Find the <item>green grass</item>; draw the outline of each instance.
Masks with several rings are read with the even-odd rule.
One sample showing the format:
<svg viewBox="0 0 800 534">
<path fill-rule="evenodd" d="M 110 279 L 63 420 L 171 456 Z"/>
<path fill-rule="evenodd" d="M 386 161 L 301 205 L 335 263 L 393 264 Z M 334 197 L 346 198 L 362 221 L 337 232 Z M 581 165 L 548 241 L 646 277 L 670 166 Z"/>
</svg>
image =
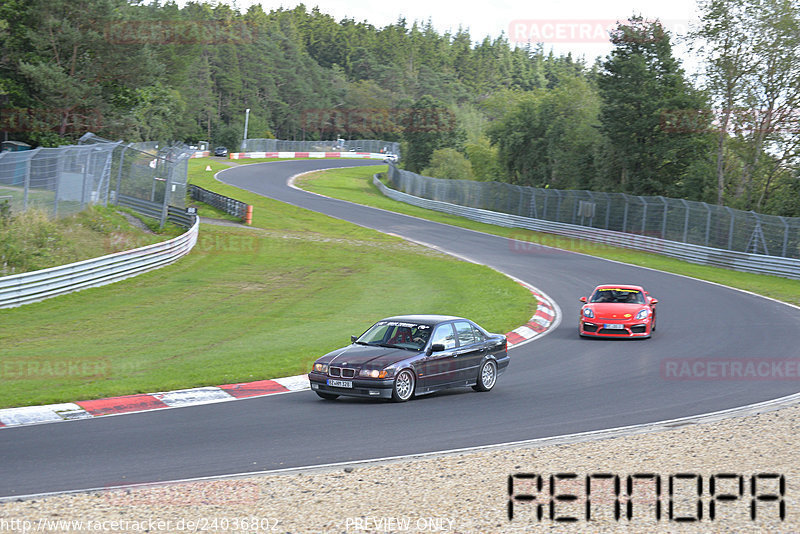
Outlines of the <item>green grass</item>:
<svg viewBox="0 0 800 534">
<path fill-rule="evenodd" d="M 307 372 L 311 362 L 322 354 L 349 343 L 349 335 L 361 333 L 378 318 L 401 313 L 442 313 L 468 316 L 492 331 L 505 332 L 529 320 L 537 305 L 529 293 L 514 282 L 488 268 L 467 263 L 387 235 L 272 200 L 215 181 L 202 160 L 191 165 L 190 182 L 254 205 L 254 228 L 201 225 L 199 242 L 191 253 L 173 265 L 117 283 L 13 309 L 0 310 L 0 406 L 5 407 L 69 401 L 265 379 Z"/>
<path fill-rule="evenodd" d="M 42 206 L 46 209 L 52 210 L 52 206 L 55 198 L 55 192 L 35 189 L 29 189 L 28 194 L 28 198 L 29 206 L 33 206 L 38 205 Z M 12 186 L 4 185 L 0 187 L 0 201 L 9 200 L 14 204 L 21 205 L 24 201 L 25 196 L 23 187 L 19 186 Z"/>
<path fill-rule="evenodd" d="M 62 265 L 154 243 L 174 237 L 183 231 L 172 225 L 157 233 L 147 233 L 133 226 L 120 212 L 130 210 L 113 207 L 93 206 L 74 215 L 54 220 L 45 212 L 33 209 L 23 212 L 13 212 L 5 216 L 0 205 L 0 276 L 32 271 Z M 158 230 L 157 221 L 148 221 L 145 217 L 135 216 L 144 222 L 150 222 L 151 230 Z"/>
<path fill-rule="evenodd" d="M 699 265 L 655 254 L 647 253 L 521 229 L 507 228 L 480 223 L 467 219 L 417 207 L 387 198 L 372 184 L 372 174 L 385 171 L 386 166 L 380 166 L 324 171 L 306 175 L 297 180 L 297 185 L 308 190 L 329 196 L 444 223 L 516 239 L 524 242 L 541 244 L 632 264 L 689 276 L 753 292 L 800 306 L 800 285 L 797 281 L 775 276 L 740 272 L 721 268 Z"/>
</svg>

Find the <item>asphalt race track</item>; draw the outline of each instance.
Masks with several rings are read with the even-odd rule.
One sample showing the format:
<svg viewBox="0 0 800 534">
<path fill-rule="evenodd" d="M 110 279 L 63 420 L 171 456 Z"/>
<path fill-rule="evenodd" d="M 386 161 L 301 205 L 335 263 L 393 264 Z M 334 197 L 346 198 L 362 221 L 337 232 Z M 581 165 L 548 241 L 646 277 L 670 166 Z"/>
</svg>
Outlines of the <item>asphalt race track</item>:
<svg viewBox="0 0 800 534">
<path fill-rule="evenodd" d="M 452 390 L 400 404 L 341 398 L 334 402 L 323 401 L 310 391 L 160 411 L 0 430 L 0 497 L 296 467 L 445 450 L 574 433 L 677 418 L 741 406 L 796 393 L 800 386 L 793 380 L 675 380 L 662 376 L 662 364 L 671 359 L 796 359 L 800 338 L 800 313 L 795 309 L 766 299 L 690 279 L 552 249 L 517 251 L 510 240 L 330 199 L 288 188 L 286 178 L 306 170 L 376 163 L 371 161 L 331 160 L 301 160 L 238 166 L 219 175 L 225 182 L 290 203 L 379 230 L 413 238 L 484 263 L 537 286 L 552 297 L 564 313 L 561 325 L 545 337 L 511 351 L 512 363 L 492 392 L 480 394 L 468 389 Z M 658 330 L 651 340 L 582 340 L 577 335 L 578 298 L 603 281 L 642 284 L 658 299 Z M 341 332 L 344 345 L 352 332 Z"/>
</svg>

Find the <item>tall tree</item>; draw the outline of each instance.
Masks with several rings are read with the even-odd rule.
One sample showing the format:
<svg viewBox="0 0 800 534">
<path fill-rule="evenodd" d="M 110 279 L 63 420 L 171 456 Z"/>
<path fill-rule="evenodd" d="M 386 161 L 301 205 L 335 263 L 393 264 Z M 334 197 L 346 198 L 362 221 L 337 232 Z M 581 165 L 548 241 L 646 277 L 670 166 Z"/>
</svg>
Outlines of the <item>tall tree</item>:
<svg viewBox="0 0 800 534">
<path fill-rule="evenodd" d="M 499 160 L 508 172 L 513 183 L 560 188 L 592 188 L 595 173 L 594 159 L 602 140 L 597 129 L 597 119 L 600 102 L 596 91 L 585 78 L 569 73 L 563 73 L 553 90 L 541 89 L 534 93 L 529 93 L 499 121 L 495 122 L 488 133 L 499 149 Z"/>
<path fill-rule="evenodd" d="M 724 203 L 726 190 L 732 189 L 732 201 L 747 209 L 762 209 L 780 182 L 776 179 L 787 167 L 798 165 L 800 118 L 796 110 L 800 107 L 800 5 L 788 0 L 708 0 L 701 5 L 703 10 L 702 25 L 694 35 L 701 43 L 699 47 L 706 61 L 705 83 L 716 105 L 721 107 L 717 149 L 717 202 Z M 726 175 L 725 155 L 738 158 L 738 177 Z"/>
<path fill-rule="evenodd" d="M 466 135 L 457 127 L 454 115 L 446 106 L 429 95 L 425 95 L 414 103 L 412 107 L 406 111 L 404 119 L 404 137 L 408 143 L 408 148 L 403 157 L 405 167 L 414 172 L 420 172 L 429 165 L 432 153 L 441 148 L 451 148 L 462 149 Z"/>
<path fill-rule="evenodd" d="M 726 179 L 726 149 L 730 133 L 733 128 L 732 117 L 736 107 L 743 105 L 743 97 L 749 78 L 757 69 L 757 62 L 743 21 L 746 17 L 745 0 L 706 0 L 700 4 L 704 12 L 699 29 L 692 34 L 695 41 L 700 43 L 699 50 L 705 54 L 706 66 L 706 86 L 713 104 L 716 108 L 711 115 L 718 115 L 716 123 L 717 130 L 716 155 L 716 203 L 722 205 L 725 199 Z"/>
<path fill-rule="evenodd" d="M 611 183 L 621 190 L 637 194 L 655 195 L 676 194 L 687 171 L 696 160 L 706 156 L 708 137 L 705 133 L 664 128 L 662 123 L 664 114 L 697 114 L 705 107 L 705 100 L 702 94 L 690 85 L 678 60 L 674 58 L 669 35 L 659 21 L 647 21 L 638 15 L 617 26 L 611 37 L 614 48 L 604 63 L 597 82 L 602 101 L 600 112 L 600 127 L 608 140 L 611 162 Z"/>
</svg>

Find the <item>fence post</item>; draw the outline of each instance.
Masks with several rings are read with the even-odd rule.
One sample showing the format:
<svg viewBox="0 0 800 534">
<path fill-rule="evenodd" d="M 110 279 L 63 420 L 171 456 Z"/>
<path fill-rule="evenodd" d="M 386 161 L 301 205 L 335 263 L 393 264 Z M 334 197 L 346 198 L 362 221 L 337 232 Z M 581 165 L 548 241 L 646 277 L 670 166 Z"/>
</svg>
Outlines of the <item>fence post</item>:
<svg viewBox="0 0 800 534">
<path fill-rule="evenodd" d="M 578 196 L 574 192 L 570 192 L 569 195 L 573 199 L 573 203 L 572 218 L 571 224 L 576 224 L 577 215 L 579 203 L 579 201 L 576 197 Z M 581 225 L 583 224 L 582 222 Z"/>
<path fill-rule="evenodd" d="M 173 180 L 173 171 L 175 166 L 173 165 L 167 167 L 167 175 L 164 195 L 163 200 L 162 211 L 160 221 L 160 228 L 163 228 L 165 226 L 168 214 L 168 210 Z M 167 163 L 165 160 L 165 164 Z"/>
<path fill-rule="evenodd" d="M 547 210 L 548 204 L 549 194 L 548 190 L 544 190 L 544 195 L 543 210 L 542 219 L 544 220 L 548 220 L 547 217 Z"/>
<path fill-rule="evenodd" d="M 119 201 L 121 184 L 125 153 L 132 144 L 127 144 L 129 145 L 124 146 L 121 153 L 117 178 L 117 183 L 115 193 L 115 204 L 119 206 Z"/>
<path fill-rule="evenodd" d="M 622 232 L 626 232 L 627 230 L 627 223 L 629 208 L 629 200 L 628 195 L 624 195 L 625 206 L 624 207 L 623 217 Z"/>
<path fill-rule="evenodd" d="M 642 196 L 638 196 L 639 200 L 642 202 L 643 206 L 642 222 L 641 235 L 645 236 L 646 232 L 647 210 L 648 204 L 647 206 L 647 202 Z"/>
<path fill-rule="evenodd" d="M 688 203 L 685 199 L 681 199 L 681 201 L 685 207 L 685 216 L 684 225 L 683 238 L 683 242 L 686 243 L 688 239 L 688 230 L 689 220 L 690 208 Z"/>
<path fill-rule="evenodd" d="M 53 214 L 53 218 L 57 218 L 58 214 L 58 207 L 61 178 L 63 173 L 64 161 L 65 154 L 68 153 L 69 149 L 65 149 L 62 153 L 59 153 L 57 157 L 56 172 L 54 188 L 55 192 L 54 201 Z"/>
<path fill-rule="evenodd" d="M 785 229 L 784 234 L 782 248 L 782 256 L 785 257 L 787 256 L 788 241 L 789 227 L 788 223 L 786 221 L 785 217 L 779 215 L 779 218 L 783 224 Z"/>
<path fill-rule="evenodd" d="M 728 245 L 727 250 L 732 250 L 734 226 L 735 219 L 735 215 L 731 207 L 725 207 L 729 214 L 731 218 L 730 222 L 729 231 Z"/>
<path fill-rule="evenodd" d="M 705 238 L 705 242 L 704 246 L 709 246 L 710 235 L 711 215 L 711 208 L 705 201 L 701 203 L 706 207 L 707 211 L 706 223 Z"/>
<path fill-rule="evenodd" d="M 556 217 L 556 221 L 560 222 L 561 218 L 560 220 L 561 215 L 560 215 L 562 199 L 561 192 L 558 190 L 553 190 L 557 195 L 558 200 L 557 201 Z"/>
<path fill-rule="evenodd" d="M 90 166 L 91 158 L 91 154 L 92 150 L 88 149 L 86 152 L 83 170 L 82 175 L 82 184 L 81 193 L 80 208 L 81 210 L 85 209 L 86 202 L 87 184 L 89 173 L 88 175 L 88 170 Z"/>
<path fill-rule="evenodd" d="M 667 216 L 668 214 L 668 204 L 666 200 L 662 195 L 658 197 L 664 204 L 664 209 L 662 221 L 662 225 L 661 238 L 666 239 Z"/>
<path fill-rule="evenodd" d="M 23 210 L 26 211 L 28 207 L 29 194 L 31 174 L 32 170 L 32 161 L 40 149 L 41 148 L 35 148 L 32 152 L 27 160 L 27 164 L 26 169 L 24 182 L 23 205 Z"/>
</svg>

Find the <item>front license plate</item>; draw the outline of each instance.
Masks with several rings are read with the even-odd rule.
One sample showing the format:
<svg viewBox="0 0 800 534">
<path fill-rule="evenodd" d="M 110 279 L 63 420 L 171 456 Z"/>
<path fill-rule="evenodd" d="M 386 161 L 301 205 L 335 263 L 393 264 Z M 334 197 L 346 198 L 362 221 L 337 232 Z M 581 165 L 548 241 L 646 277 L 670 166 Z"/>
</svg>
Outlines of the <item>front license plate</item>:
<svg viewBox="0 0 800 534">
<path fill-rule="evenodd" d="M 327 381 L 327 385 L 334 387 L 351 388 L 353 388 L 353 383 L 350 381 L 336 380 L 332 379 L 328 379 Z"/>
<path fill-rule="evenodd" d="M 624 329 L 624 325 L 622 324 L 604 324 L 604 329 L 620 330 Z"/>
</svg>

